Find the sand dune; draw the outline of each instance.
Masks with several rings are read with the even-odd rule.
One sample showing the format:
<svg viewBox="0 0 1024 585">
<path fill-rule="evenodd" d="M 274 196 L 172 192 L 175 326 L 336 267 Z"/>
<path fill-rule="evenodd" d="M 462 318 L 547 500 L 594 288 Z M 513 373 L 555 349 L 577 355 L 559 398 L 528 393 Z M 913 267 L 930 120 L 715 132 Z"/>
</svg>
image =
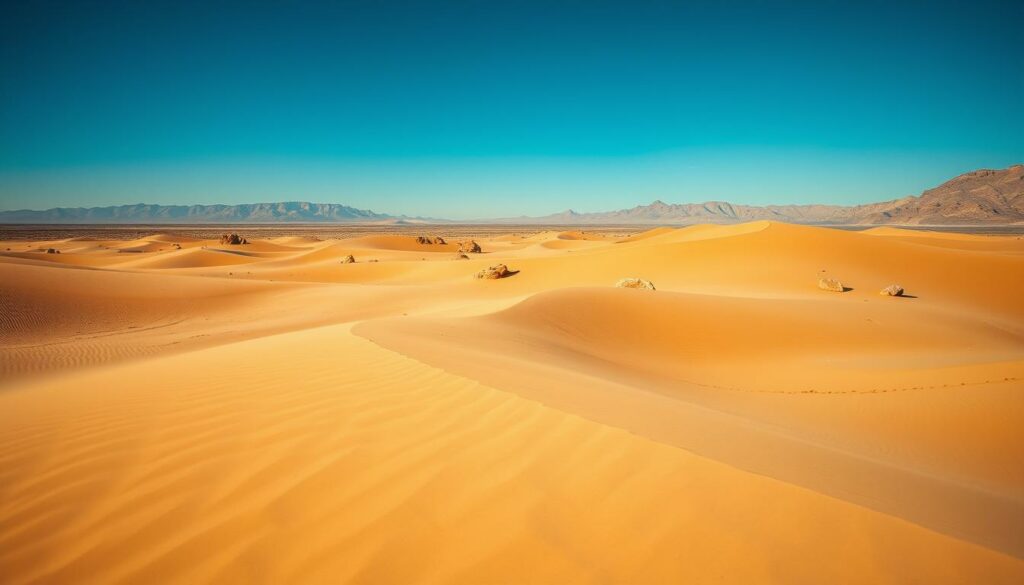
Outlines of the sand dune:
<svg viewBox="0 0 1024 585">
<path fill-rule="evenodd" d="M 454 260 L 460 237 L 443 244 L 417 244 L 414 235 L 389 233 L 334 240 L 290 236 L 235 246 L 163 233 L 123 240 L 0 241 L 0 573 L 5 583 L 59 582 L 664 583 L 1018 583 L 1024 574 L 1024 308 L 1018 287 L 1024 270 L 1024 240 L 1014 236 L 979 236 L 882 228 L 855 232 L 762 222 L 655 229 L 625 237 L 560 230 L 476 238 L 485 252 Z M 479 281 L 472 274 L 500 262 L 519 272 L 502 280 Z M 613 288 L 623 276 L 651 279 L 658 291 Z M 850 290 L 839 294 L 816 288 L 819 277 L 838 277 Z M 878 290 L 897 282 L 909 296 L 882 297 Z"/>
<path fill-rule="evenodd" d="M 824 301 L 729 298 L 605 288 L 564 290 L 541 294 L 499 313 L 460 319 L 419 318 L 375 321 L 358 325 L 356 332 L 415 358 L 565 410 L 587 416 L 757 472 L 838 496 L 855 489 L 854 501 L 1017 554 L 1024 552 L 1019 526 L 1024 523 L 1023 474 L 1009 469 L 1024 456 L 1024 431 L 1013 423 L 1024 415 L 1019 401 L 1004 402 L 1024 380 L 1024 336 L 989 324 L 894 304 L 877 307 L 854 302 L 846 311 Z M 955 438 L 946 434 L 950 424 L 969 421 L 994 425 L 983 437 Z M 821 449 L 829 450 L 830 477 L 821 477 Z M 741 434 L 758 447 L 736 450 L 731 443 Z M 927 472 L 934 486 L 895 469 Z M 874 428 L 886 421 L 901 424 L 898 433 Z M 913 516 L 904 488 L 915 484 Z M 833 396 L 807 408 L 811 395 Z M 926 398 L 929 417 L 918 421 Z M 964 413 L 964 403 L 972 403 L 977 412 Z M 868 412 L 848 413 L 851 403 Z M 727 424 L 737 426 L 734 433 L 722 434 Z M 866 404 L 853 395 L 874 395 Z M 858 485 L 865 476 L 872 478 L 873 485 Z"/>
</svg>

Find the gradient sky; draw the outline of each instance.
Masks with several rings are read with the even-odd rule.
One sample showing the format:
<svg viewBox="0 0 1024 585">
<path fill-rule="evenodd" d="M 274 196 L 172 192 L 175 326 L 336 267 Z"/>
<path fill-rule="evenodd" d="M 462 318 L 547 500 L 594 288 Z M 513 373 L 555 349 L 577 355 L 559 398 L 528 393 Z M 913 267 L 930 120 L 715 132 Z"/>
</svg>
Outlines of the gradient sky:
<svg viewBox="0 0 1024 585">
<path fill-rule="evenodd" d="M 918 193 L 966 170 L 1024 162 L 1024 46 L 1020 36 L 1024 2 L 609 2 L 583 0 L 571 2 L 25 2 L 8 5 L 0 22 L 0 209 L 138 203 L 234 203 L 289 200 L 336 202 L 384 212 L 459 218 L 617 209 L 661 199 L 672 203 L 724 199 L 737 203 L 861 203 Z"/>
</svg>

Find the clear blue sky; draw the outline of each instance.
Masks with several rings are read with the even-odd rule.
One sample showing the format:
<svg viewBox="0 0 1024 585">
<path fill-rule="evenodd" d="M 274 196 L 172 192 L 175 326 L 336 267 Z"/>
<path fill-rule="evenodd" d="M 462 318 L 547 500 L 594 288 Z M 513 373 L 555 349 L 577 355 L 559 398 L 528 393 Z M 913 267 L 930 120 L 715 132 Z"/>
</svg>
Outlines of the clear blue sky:
<svg viewBox="0 0 1024 585">
<path fill-rule="evenodd" d="M 378 211 L 459 218 L 623 208 L 660 198 L 671 203 L 723 199 L 739 203 L 858 203 L 913 194 L 969 169 L 1024 163 L 1024 46 L 1020 35 L 1024 2 L 608 2 L 529 2 L 25 2 L 8 5 L 0 25 L 0 209 L 137 203 L 232 203 L 287 200 L 337 202 Z"/>
</svg>

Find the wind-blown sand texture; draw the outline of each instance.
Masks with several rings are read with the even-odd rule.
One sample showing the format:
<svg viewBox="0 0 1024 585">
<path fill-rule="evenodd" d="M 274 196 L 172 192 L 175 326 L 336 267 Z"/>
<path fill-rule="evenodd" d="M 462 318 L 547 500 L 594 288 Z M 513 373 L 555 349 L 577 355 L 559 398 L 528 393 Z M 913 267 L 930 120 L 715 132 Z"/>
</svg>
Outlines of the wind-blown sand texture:
<svg viewBox="0 0 1024 585">
<path fill-rule="evenodd" d="M 1024 241 L 1018 236 L 975 236 L 883 228 L 858 232 L 756 222 L 621 234 L 553 231 L 445 236 L 446 244 L 418 244 L 412 234 L 370 232 L 346 239 L 246 236 L 246 245 L 157 233 L 129 240 L 0 241 L 0 580 L 4 583 L 310 583 L 1024 583 Z M 475 279 L 475 273 L 500 263 L 517 271 L 500 280 Z M 626 276 L 651 280 L 656 292 L 614 287 Z M 838 278 L 848 290 L 839 294 L 817 288 L 820 278 Z M 455 260 L 460 241 L 479 242 L 483 251 Z M 906 290 L 901 298 L 878 294 L 896 281 Z"/>
</svg>

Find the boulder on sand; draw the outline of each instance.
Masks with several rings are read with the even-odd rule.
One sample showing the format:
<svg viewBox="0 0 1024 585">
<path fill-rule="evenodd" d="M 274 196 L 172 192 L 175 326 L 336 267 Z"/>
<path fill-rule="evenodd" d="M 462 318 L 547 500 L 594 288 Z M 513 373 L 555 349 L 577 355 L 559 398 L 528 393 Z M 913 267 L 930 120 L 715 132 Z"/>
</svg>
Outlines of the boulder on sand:
<svg viewBox="0 0 1024 585">
<path fill-rule="evenodd" d="M 476 274 L 476 278 L 481 279 L 500 279 L 512 274 L 512 273 L 505 264 L 499 264 L 487 268 L 480 271 Z"/>
<path fill-rule="evenodd" d="M 438 236 L 416 236 L 416 242 L 420 244 L 433 245 L 443 245 L 447 243 L 442 237 Z"/>
<path fill-rule="evenodd" d="M 645 289 L 654 291 L 656 289 L 653 283 L 649 280 L 638 278 L 623 278 L 618 281 L 615 286 L 621 288 Z"/>
<path fill-rule="evenodd" d="M 818 280 L 818 287 L 823 290 L 835 292 L 844 292 L 845 288 L 841 282 L 834 278 L 822 278 Z"/>
<path fill-rule="evenodd" d="M 59 254 L 60 252 L 61 251 L 54 249 L 56 248 L 48 248 L 46 251 L 47 254 Z"/>
<path fill-rule="evenodd" d="M 248 241 L 244 238 L 235 233 L 229 234 L 223 234 L 220 239 L 220 244 L 231 245 L 241 245 L 248 244 Z"/>
<path fill-rule="evenodd" d="M 468 254 L 469 253 L 481 253 L 482 249 L 478 243 L 472 240 L 468 240 L 470 241 L 463 242 L 459 244 L 459 252 Z"/>
<path fill-rule="evenodd" d="M 895 284 L 891 284 L 881 290 L 879 294 L 885 296 L 903 296 L 904 290 L 902 286 Z"/>
<path fill-rule="evenodd" d="M 341 261 L 341 263 L 346 264 L 351 263 L 355 263 L 356 261 L 353 255 L 349 255 L 345 256 Z"/>
<path fill-rule="evenodd" d="M 461 252 L 457 252 L 454 258 L 454 259 L 459 260 L 465 260 L 470 258 L 464 253 L 460 251 Z"/>
</svg>

